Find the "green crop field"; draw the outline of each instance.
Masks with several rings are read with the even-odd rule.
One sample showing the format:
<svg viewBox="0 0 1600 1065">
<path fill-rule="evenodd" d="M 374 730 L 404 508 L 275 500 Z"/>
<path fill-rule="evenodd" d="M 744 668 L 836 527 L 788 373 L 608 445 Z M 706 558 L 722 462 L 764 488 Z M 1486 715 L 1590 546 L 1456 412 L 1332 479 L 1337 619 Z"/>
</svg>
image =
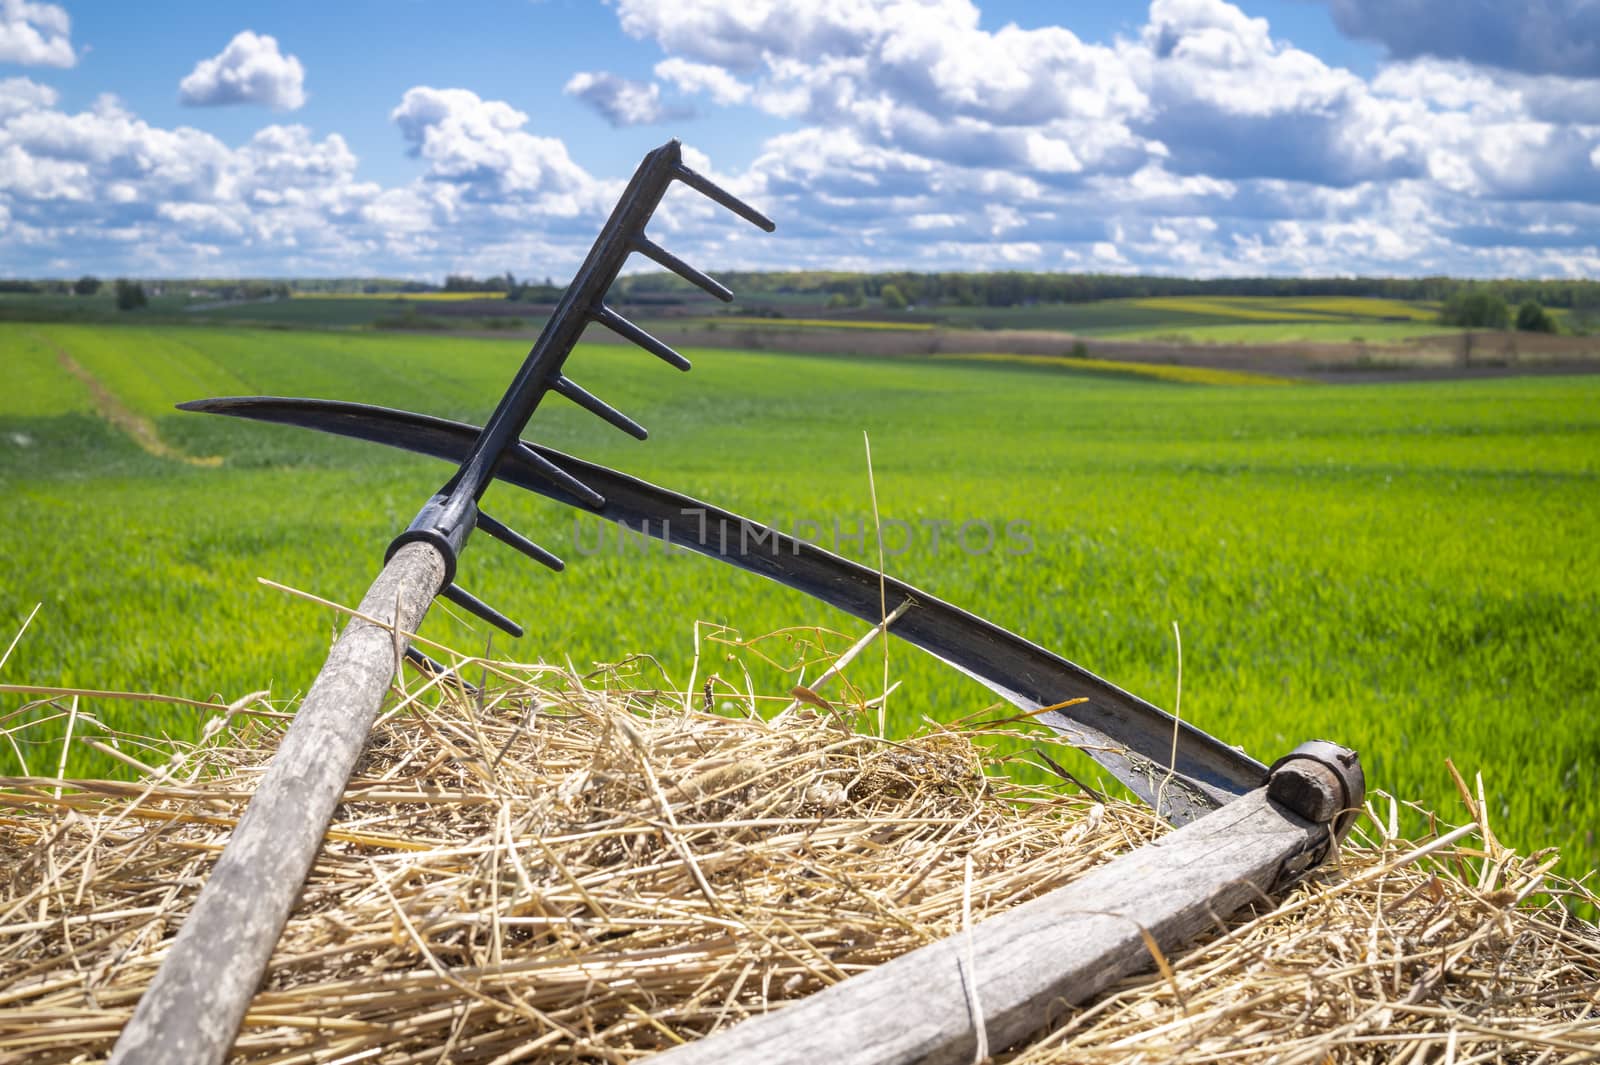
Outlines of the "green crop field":
<svg viewBox="0 0 1600 1065">
<path fill-rule="evenodd" d="M 1275 322 L 1328 321 L 1332 316 L 1304 309 L 1298 301 L 1241 297 L 1163 297 L 1133 300 L 1134 305 L 1143 309 L 1206 316 L 1214 319 L 1244 322 Z"/>
<path fill-rule="evenodd" d="M 1326 343 L 1360 342 L 1391 343 L 1421 337 L 1459 332 L 1439 325 L 1413 321 L 1335 321 L 1304 319 L 1292 321 L 1255 321 L 1127 330 L 1114 334 L 1117 340 L 1170 340 L 1222 344 L 1275 344 L 1299 342 Z"/>
<path fill-rule="evenodd" d="M 438 318 L 443 315 L 454 315 L 433 323 L 433 327 L 475 328 L 480 323 L 460 317 L 478 310 L 484 313 L 493 313 L 506 307 L 503 296 L 471 293 L 424 293 L 401 296 L 390 294 L 324 294 L 298 295 L 289 299 L 250 301 L 203 306 L 186 312 L 200 322 L 277 324 L 326 328 L 362 328 L 407 317 Z"/>
<path fill-rule="evenodd" d="M 447 303 L 468 301 L 473 302 L 505 299 L 504 293 L 473 291 L 372 292 L 295 292 L 293 298 L 300 300 L 406 301 L 426 303 L 431 302 L 442 302 Z"/>
<path fill-rule="evenodd" d="M 91 297 L 35 293 L 0 293 L 0 320 L 67 321 L 124 325 L 137 323 L 251 325 L 293 328 L 365 329 L 382 323 L 404 327 L 400 319 L 424 319 L 428 328 L 480 329 L 474 315 L 503 317 L 507 305 L 503 294 L 465 292 L 377 293 L 296 293 L 292 298 L 222 299 L 206 294 L 192 295 L 178 285 L 148 297 L 148 307 L 132 312 L 118 311 L 110 285 Z M 526 318 L 539 319 L 538 307 L 527 306 Z"/>
<path fill-rule="evenodd" d="M 207 305 L 186 312 L 198 322 L 231 322 L 266 323 L 318 327 L 365 327 L 384 317 L 404 314 L 408 307 L 414 307 L 417 313 L 427 313 L 427 304 L 394 298 L 378 299 L 350 296 L 304 298 L 299 296 L 289 299 L 245 301 Z"/>
<path fill-rule="evenodd" d="M 874 558 L 862 432 L 870 431 L 881 512 L 912 527 L 911 543 L 890 542 L 889 570 L 1050 646 L 1166 707 L 1174 703 L 1173 621 L 1182 627 L 1184 717 L 1269 761 L 1308 737 L 1332 737 L 1360 748 L 1373 785 L 1460 817 L 1443 759 L 1484 775 L 1497 832 L 1517 846 L 1562 845 L 1578 870 L 1598 863 L 1600 657 L 1600 378 L 1531 378 L 1359 386 L 1219 387 L 1063 373 L 1007 361 L 861 360 L 731 352 L 691 352 L 696 372 L 682 376 L 633 349 L 593 346 L 573 356 L 572 376 L 650 426 L 654 438 L 640 445 L 554 398 L 536 420 L 536 438 L 787 527 L 814 522 L 825 545 Z M 439 463 L 305 432 L 177 413 L 170 403 L 215 393 L 254 392 L 348 398 L 480 420 L 524 353 L 522 342 L 369 333 L 0 323 L 0 487 L 6 497 L 0 651 L 37 602 L 39 613 L 0 672 L 0 682 L 236 697 L 263 687 L 285 705 L 311 681 L 337 619 L 333 613 L 258 584 L 262 576 L 348 604 L 359 598 L 390 540 L 447 473 Z M 530 625 L 522 641 L 493 640 L 495 654 L 576 665 L 650 653 L 678 686 L 686 682 L 697 620 L 731 626 L 747 636 L 813 623 L 856 634 L 864 628 L 795 594 L 702 559 L 596 545 L 596 528 L 541 500 L 494 488 L 487 509 L 569 558 L 568 572 L 552 576 L 482 538 L 466 552 L 461 583 Z M 892 725 L 967 715 L 989 703 L 985 692 L 911 648 L 892 648 Z M 161 704 L 83 700 L 77 735 L 96 738 L 112 727 L 150 737 L 195 735 L 196 712 Z M 18 732 L 25 696 L 4 694 L 0 772 L 54 772 L 61 722 Z M 108 396 L 150 421 L 168 449 L 214 466 L 151 456 L 99 413 Z M 425 633 L 479 654 L 490 637 L 435 609 Z M 707 642 L 700 670 L 744 687 L 743 667 Z M 127 767 L 77 744 L 68 763 L 77 772 L 128 773 Z M 852 672 L 868 692 L 882 679 L 872 655 Z M 756 690 L 778 691 L 794 680 L 757 667 Z M 98 381 L 99 394 L 64 369 L 63 353 Z"/>
<path fill-rule="evenodd" d="M 912 321 L 896 321 L 838 318 L 773 318 L 730 315 L 725 316 L 690 319 L 696 324 L 752 326 L 765 329 L 782 330 L 799 328 L 860 329 L 875 331 L 926 331 L 935 328 L 931 323 Z"/>
<path fill-rule="evenodd" d="M 997 308 L 938 307 L 918 311 L 951 328 L 1017 329 L 1062 331 L 1084 336 L 1123 339 L 1180 339 L 1204 342 L 1272 343 L 1296 340 L 1325 341 L 1389 341 L 1455 331 L 1437 323 L 1438 306 L 1390 299 L 1346 297 L 1224 297 L 1206 296 L 1106 300 L 1082 303 L 1044 304 Z"/>
<path fill-rule="evenodd" d="M 1255 300 L 1257 306 L 1279 306 L 1337 316 L 1367 319 L 1415 321 L 1435 325 L 1441 309 L 1438 303 L 1409 302 L 1395 299 L 1368 297 L 1292 297 L 1273 300 Z"/>
<path fill-rule="evenodd" d="M 673 327 L 724 328 L 789 333 L 825 330 L 880 332 L 924 332 L 935 329 L 1006 329 L 1065 332 L 1085 337 L 1229 344 L 1362 341 L 1384 343 L 1455 331 L 1437 323 L 1438 305 L 1389 299 L 1353 297 L 1168 297 L 994 307 L 935 306 L 894 313 L 874 307 L 830 311 L 811 297 L 776 292 L 754 294 L 752 304 L 785 317 L 758 317 L 740 314 L 674 318 Z M 511 327 L 532 334 L 541 326 L 540 306 L 512 305 L 522 323 L 511 323 L 503 296 L 492 293 L 300 293 L 291 298 L 224 301 L 172 291 L 152 297 L 149 309 L 129 315 L 116 311 L 109 287 L 94 297 L 0 294 L 0 320 L 65 320 L 101 324 L 131 324 L 142 318 L 153 323 L 355 330 L 466 331 Z M 631 313 L 643 322 L 654 318 L 660 307 L 643 306 Z"/>
<path fill-rule="evenodd" d="M 1217 323 L 1215 315 L 1177 312 L 1173 310 L 1141 307 L 1137 300 L 1107 300 L 1079 303 L 1023 305 L 1010 307 L 974 307 L 944 306 L 927 309 L 925 313 L 947 328 L 1014 329 L 1062 331 L 1087 336 L 1113 336 L 1130 330 L 1162 328 L 1175 331 L 1190 326 Z"/>
<path fill-rule="evenodd" d="M 1297 383 L 1294 379 L 1266 374 L 1180 364 L 1139 362 L 1100 359 L 1085 357 L 1062 357 L 1007 353 L 963 353 L 950 355 L 936 354 L 927 357 L 933 360 L 1024 365 L 1066 373 L 1106 374 L 1187 384 L 1224 385 L 1290 386 Z"/>
</svg>

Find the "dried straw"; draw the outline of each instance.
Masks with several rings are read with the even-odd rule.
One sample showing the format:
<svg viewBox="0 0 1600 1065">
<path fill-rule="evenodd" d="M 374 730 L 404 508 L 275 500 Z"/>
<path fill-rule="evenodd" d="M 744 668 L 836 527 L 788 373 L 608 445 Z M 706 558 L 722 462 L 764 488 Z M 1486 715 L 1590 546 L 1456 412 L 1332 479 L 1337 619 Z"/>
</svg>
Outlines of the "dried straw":
<svg viewBox="0 0 1600 1065">
<path fill-rule="evenodd" d="M 237 1041 L 236 1060 L 255 1062 L 630 1061 L 829 985 L 964 926 L 1066 882 L 1161 831 L 1142 807 L 984 776 L 981 731 L 936 730 L 899 742 L 857 734 L 840 708 L 793 710 L 776 722 L 693 709 L 685 693 L 635 690 L 616 674 L 585 682 L 550 669 L 493 665 L 493 685 L 473 696 L 435 685 L 382 719 Z M 1172 977 L 1130 979 L 1087 1009 L 1060 1011 L 1056 1031 L 1010 1056 L 1016 1062 L 1183 1060 L 1581 1060 L 1600 1051 L 1595 1014 L 1600 938 L 1561 903 L 1590 894 L 1551 875 L 1552 856 L 1519 857 L 1501 847 L 1480 822 L 1434 841 L 1426 854 L 1383 827 L 1344 851 L 1338 867 L 1171 962 Z M 216 715 L 205 739 L 134 782 L 0 779 L 0 1062 L 63 1063 L 103 1058 L 162 957 L 259 776 L 283 721 L 239 703 Z"/>
<path fill-rule="evenodd" d="M 1243 915 L 1228 932 L 1173 959 L 1171 980 L 1129 979 L 1010 1059 L 1017 1065 L 1059 1065 L 1066 1062 L 1482 1062 L 1572 1062 L 1600 1060 L 1600 929 L 1574 915 L 1577 906 L 1593 912 L 1597 899 L 1585 885 L 1553 876 L 1554 851 L 1522 857 L 1501 846 L 1483 819 L 1415 843 L 1394 832 L 1398 804 L 1381 793 L 1338 861 L 1274 905 Z"/>
</svg>

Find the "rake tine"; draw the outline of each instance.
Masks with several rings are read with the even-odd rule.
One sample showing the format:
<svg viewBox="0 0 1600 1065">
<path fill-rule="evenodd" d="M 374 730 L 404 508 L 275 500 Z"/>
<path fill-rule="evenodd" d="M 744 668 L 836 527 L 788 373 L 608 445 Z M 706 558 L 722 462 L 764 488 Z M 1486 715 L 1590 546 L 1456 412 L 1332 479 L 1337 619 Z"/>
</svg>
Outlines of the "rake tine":
<svg viewBox="0 0 1600 1065">
<path fill-rule="evenodd" d="M 636 234 L 630 242 L 633 250 L 645 255 L 660 265 L 698 286 L 711 295 L 726 303 L 734 298 L 733 292 L 714 279 L 664 249 L 642 234 Z"/>
<path fill-rule="evenodd" d="M 440 594 L 456 605 L 506 632 L 514 638 L 520 638 L 524 631 L 521 626 L 456 584 L 447 584 L 442 589 Z"/>
<path fill-rule="evenodd" d="M 418 649 L 413 645 L 408 645 L 403 657 L 421 672 L 432 677 L 442 678 L 443 682 L 456 686 L 466 695 L 476 697 L 481 689 L 462 678 L 448 667 Z"/>
<path fill-rule="evenodd" d="M 553 381 L 552 389 L 622 431 L 642 441 L 648 438 L 648 432 L 644 427 L 583 388 L 565 375 L 557 375 Z"/>
<path fill-rule="evenodd" d="M 679 162 L 675 167 L 674 176 L 682 182 L 767 232 L 775 231 L 775 223 L 757 210 L 741 201 L 706 178 Z"/>
<path fill-rule="evenodd" d="M 492 517 L 480 509 L 477 520 L 477 526 L 499 541 L 516 549 L 535 561 L 559 573 L 564 569 L 564 561 L 560 558 Z"/>
<path fill-rule="evenodd" d="M 598 509 L 605 504 L 604 497 L 579 480 L 519 441 L 511 450 L 517 450 L 521 457 L 531 462 L 545 477 L 570 494 L 581 500 L 589 507 Z"/>
<path fill-rule="evenodd" d="M 590 312 L 593 319 L 619 335 L 682 371 L 689 371 L 691 363 L 672 348 L 649 334 L 607 306 L 602 304 Z"/>
</svg>

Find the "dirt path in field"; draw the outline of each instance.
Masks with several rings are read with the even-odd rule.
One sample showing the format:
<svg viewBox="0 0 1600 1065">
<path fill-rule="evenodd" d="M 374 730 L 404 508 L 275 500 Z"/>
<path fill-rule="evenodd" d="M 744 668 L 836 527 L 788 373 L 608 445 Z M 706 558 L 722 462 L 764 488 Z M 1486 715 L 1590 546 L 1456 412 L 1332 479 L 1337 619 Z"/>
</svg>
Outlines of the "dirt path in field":
<svg viewBox="0 0 1600 1065">
<path fill-rule="evenodd" d="M 183 462 L 190 465 L 212 467 L 223 464 L 220 456 L 197 457 L 188 455 L 166 444 L 160 437 L 153 423 L 126 407 L 86 368 L 79 363 L 64 349 L 39 337 L 54 350 L 59 364 L 86 387 L 100 416 L 114 427 L 126 434 L 145 452 L 155 457 Z"/>
</svg>

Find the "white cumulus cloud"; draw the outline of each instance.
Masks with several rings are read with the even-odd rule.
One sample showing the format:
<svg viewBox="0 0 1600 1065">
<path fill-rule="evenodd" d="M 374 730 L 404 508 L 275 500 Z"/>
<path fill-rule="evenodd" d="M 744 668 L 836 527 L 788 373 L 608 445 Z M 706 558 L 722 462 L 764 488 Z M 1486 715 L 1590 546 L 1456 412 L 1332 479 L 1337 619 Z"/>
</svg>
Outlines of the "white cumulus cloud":
<svg viewBox="0 0 1600 1065">
<path fill-rule="evenodd" d="M 77 58 L 70 40 L 70 19 L 65 9 L 55 4 L 32 2 L 28 0 L 0 0 L 0 62 L 27 65 L 74 67 Z"/>
<path fill-rule="evenodd" d="M 1066 5 L 1055 25 L 1002 25 L 969 0 L 610 0 L 623 30 L 662 49 L 646 81 L 600 71 L 573 75 L 566 89 L 619 126 L 644 125 L 697 108 L 741 107 L 752 137 L 753 159 L 685 157 L 780 222 L 778 238 L 760 238 L 687 190 L 669 194 L 651 227 L 664 244 L 707 268 L 1115 269 L 1194 274 L 1600 274 L 1600 79 L 1424 55 L 1354 72 L 1283 39 L 1268 22 L 1225 0 L 1152 0 L 1142 25 L 1103 43 L 1077 37 Z M 580 260 L 628 175 L 588 173 L 520 107 L 461 88 L 413 87 L 390 115 L 419 176 L 386 184 L 365 180 L 345 139 L 291 124 L 269 125 L 240 142 L 144 122 L 112 98 L 73 114 L 51 87 L 17 76 L 0 81 L 0 261 L 53 271 L 67 249 L 93 271 L 132 270 L 267 273 L 332 272 L 560 274 Z"/>
<path fill-rule="evenodd" d="M 25 77 L 0 78 L 0 120 L 31 110 L 50 107 L 56 103 L 59 94 L 51 87 L 35 82 Z"/>
<path fill-rule="evenodd" d="M 218 106 L 240 104 L 262 104 L 278 110 L 295 110 L 305 103 L 304 69 L 298 57 L 281 54 L 276 38 L 246 30 L 236 35 L 218 55 L 200 61 L 179 85 L 181 103 L 194 106 Z"/>
<path fill-rule="evenodd" d="M 535 135 L 525 130 L 529 117 L 503 101 L 485 100 L 467 89 L 418 86 L 407 91 L 392 116 L 414 155 L 428 162 L 426 180 L 451 189 L 450 197 L 518 207 L 540 215 L 570 217 L 596 207 L 600 184 L 572 160 L 561 139 Z"/>
<path fill-rule="evenodd" d="M 88 111 L 59 111 L 50 97 L 33 91 L 29 110 L 0 114 L 0 207 L 12 221 L 0 234 L 0 260 L 17 261 L 46 249 L 69 249 L 74 262 L 96 272 L 258 274 L 325 270 L 333 263 L 352 264 L 392 246 L 395 237 L 361 217 L 384 190 L 355 181 L 356 159 L 338 134 L 319 139 L 303 126 L 266 126 L 236 149 L 209 134 L 187 127 L 168 129 L 143 121 L 112 96 L 101 97 Z M 0 99 L 11 97 L 17 88 L 14 79 L 0 84 Z"/>
<path fill-rule="evenodd" d="M 632 36 L 655 38 L 666 51 L 698 61 L 739 70 L 754 70 L 769 58 L 791 56 L 809 60 L 859 53 L 863 42 L 878 33 L 887 4 L 860 0 L 815 0 L 802 4 L 771 0 L 616 0 L 621 27 Z M 936 17 L 940 7 L 970 7 L 964 0 L 912 0 L 909 6 Z"/>
<path fill-rule="evenodd" d="M 1529 74 L 1433 59 L 1384 64 L 1374 78 L 1341 67 L 1275 36 L 1270 23 L 1225 0 L 1153 0 L 1140 30 L 1106 43 L 1083 42 L 1064 25 L 985 27 L 979 6 L 969 0 L 824 0 L 799 8 L 772 0 L 613 0 L 622 30 L 664 49 L 656 77 L 719 104 L 746 102 L 802 127 L 770 138 L 744 179 L 784 224 L 800 257 L 827 248 L 841 261 L 911 264 L 960 256 L 973 265 L 1004 263 L 1038 245 L 1042 262 L 1091 262 L 1108 244 L 1142 268 L 1200 273 L 1395 270 L 1493 272 L 1499 268 L 1487 242 L 1510 235 L 1525 203 L 1545 205 L 1545 247 L 1520 260 L 1566 274 L 1595 261 L 1597 242 L 1582 229 L 1600 195 L 1593 168 L 1600 152 L 1600 82 L 1579 77 Z M 717 98 L 715 82 L 746 89 Z"/>
<path fill-rule="evenodd" d="M 655 83 L 642 83 L 607 72 L 578 72 L 565 85 L 564 92 L 583 101 L 601 115 L 614 127 L 622 127 L 652 124 L 671 119 L 686 117 L 691 113 L 686 108 L 666 106 L 662 101 L 660 86 Z"/>
<path fill-rule="evenodd" d="M 715 103 L 726 106 L 746 102 L 752 90 L 728 71 L 715 65 L 692 62 L 681 58 L 672 58 L 659 62 L 654 69 L 656 76 L 668 81 L 685 93 L 707 93 Z"/>
</svg>

